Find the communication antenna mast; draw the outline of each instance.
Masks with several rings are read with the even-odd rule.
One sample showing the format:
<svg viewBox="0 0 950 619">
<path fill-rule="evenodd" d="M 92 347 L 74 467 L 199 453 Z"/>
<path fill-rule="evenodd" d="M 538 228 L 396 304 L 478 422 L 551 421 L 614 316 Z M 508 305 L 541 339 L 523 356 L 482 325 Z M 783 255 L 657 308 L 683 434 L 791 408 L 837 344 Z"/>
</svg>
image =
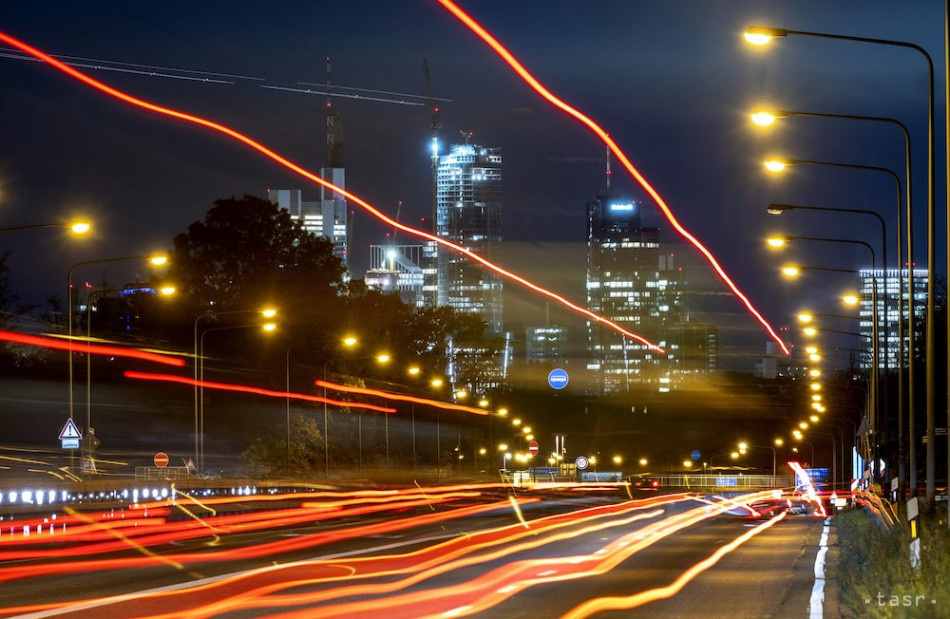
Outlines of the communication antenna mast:
<svg viewBox="0 0 950 619">
<path fill-rule="evenodd" d="M 331 60 L 328 55 L 326 59 L 326 168 L 343 168 L 343 151 L 342 130 L 337 113 L 333 107 L 331 96 Z"/>
<path fill-rule="evenodd" d="M 468 145 L 470 141 L 474 134 L 474 131 L 468 130 L 460 130 L 459 132 L 465 141 L 465 144 Z"/>
</svg>

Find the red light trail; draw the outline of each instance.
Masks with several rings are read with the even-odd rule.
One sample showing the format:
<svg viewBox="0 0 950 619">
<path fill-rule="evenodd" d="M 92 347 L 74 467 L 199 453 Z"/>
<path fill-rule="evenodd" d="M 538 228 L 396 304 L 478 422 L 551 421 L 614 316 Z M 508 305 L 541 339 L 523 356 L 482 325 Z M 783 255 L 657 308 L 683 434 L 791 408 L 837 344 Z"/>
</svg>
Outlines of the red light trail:
<svg viewBox="0 0 950 619">
<path fill-rule="evenodd" d="M 506 278 L 555 301 L 573 311 L 602 324 L 623 335 L 637 341 L 658 352 L 663 353 L 663 349 L 646 339 L 550 290 L 542 287 L 482 257 L 462 246 L 430 233 L 408 226 L 389 217 L 361 198 L 323 179 L 240 132 L 210 120 L 142 100 L 105 84 L 66 64 L 30 45 L 0 31 L 0 41 L 19 49 L 92 88 L 134 106 L 208 128 L 239 141 L 292 171 L 345 197 L 388 225 L 413 235 L 436 243 L 459 253 Z"/>
<path fill-rule="evenodd" d="M 768 521 L 748 531 L 728 544 L 721 547 L 704 560 L 694 565 L 684 572 L 672 583 L 668 586 L 649 590 L 625 597 L 602 597 L 589 600 L 571 610 L 562 617 L 569 619 L 580 619 L 596 613 L 612 610 L 627 610 L 641 606 L 647 603 L 672 597 L 678 593 L 691 581 L 697 576 L 714 566 L 722 557 L 738 548 L 752 538 L 778 523 L 787 516 L 787 512 L 783 512 Z"/>
<path fill-rule="evenodd" d="M 608 147 L 634 179 L 649 193 L 675 230 L 701 252 L 722 280 L 742 302 L 753 317 L 761 324 L 787 355 L 791 352 L 785 343 L 733 282 L 709 250 L 680 224 L 668 206 L 660 195 L 634 166 L 625 154 L 603 129 L 587 116 L 558 98 L 548 90 L 500 43 L 476 21 L 450 0 L 437 1 L 470 29 L 496 52 L 529 86 L 550 103 L 576 119 L 593 131 Z"/>
<path fill-rule="evenodd" d="M 74 352 L 84 352 L 90 354 L 139 359 L 172 366 L 181 367 L 185 365 L 185 361 L 180 358 L 154 353 L 114 346 L 83 343 L 80 349 L 73 341 L 35 336 L 6 331 L 0 331 L 0 341 L 5 341 L 50 349 Z"/>
<path fill-rule="evenodd" d="M 490 414 L 486 410 L 467 406 L 454 404 L 423 398 L 379 390 L 355 387 L 317 380 L 315 382 L 316 386 L 343 392 L 375 396 L 391 400 L 411 402 L 443 409 L 460 411 L 484 416 Z"/>
<path fill-rule="evenodd" d="M 242 385 L 195 380 L 191 378 L 173 375 L 127 371 L 123 374 L 127 378 L 155 381 L 168 382 L 190 386 L 198 386 L 209 389 L 247 393 L 269 397 L 289 398 L 318 403 L 325 403 L 341 407 L 349 407 L 375 411 L 383 413 L 395 413 L 396 409 L 357 402 L 348 402 L 335 400 L 304 394 L 291 392 L 270 390 Z"/>
</svg>

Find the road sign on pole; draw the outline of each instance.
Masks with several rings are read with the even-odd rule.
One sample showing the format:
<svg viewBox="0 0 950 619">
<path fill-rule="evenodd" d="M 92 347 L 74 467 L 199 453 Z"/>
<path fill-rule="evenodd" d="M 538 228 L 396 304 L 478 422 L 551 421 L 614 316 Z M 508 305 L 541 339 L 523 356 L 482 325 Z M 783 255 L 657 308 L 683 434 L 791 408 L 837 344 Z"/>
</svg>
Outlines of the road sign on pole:
<svg viewBox="0 0 950 619">
<path fill-rule="evenodd" d="M 539 452 L 539 444 L 535 441 L 531 441 L 528 446 L 529 453 L 532 455 L 537 455 Z"/>
<path fill-rule="evenodd" d="M 63 427 L 58 437 L 61 440 L 63 449 L 78 449 L 80 446 L 80 441 L 82 438 L 82 434 L 71 417 Z"/>
<path fill-rule="evenodd" d="M 575 461 L 575 465 L 578 470 L 583 470 L 587 468 L 589 464 L 588 459 L 584 456 L 578 456 Z"/>
<path fill-rule="evenodd" d="M 548 374 L 548 384 L 554 389 L 559 390 L 565 388 L 569 381 L 568 373 L 564 370 L 559 368 L 555 368 Z"/>
<path fill-rule="evenodd" d="M 154 455 L 153 461 L 156 467 L 163 468 L 168 464 L 169 460 L 169 456 L 164 452 L 159 452 Z"/>
</svg>

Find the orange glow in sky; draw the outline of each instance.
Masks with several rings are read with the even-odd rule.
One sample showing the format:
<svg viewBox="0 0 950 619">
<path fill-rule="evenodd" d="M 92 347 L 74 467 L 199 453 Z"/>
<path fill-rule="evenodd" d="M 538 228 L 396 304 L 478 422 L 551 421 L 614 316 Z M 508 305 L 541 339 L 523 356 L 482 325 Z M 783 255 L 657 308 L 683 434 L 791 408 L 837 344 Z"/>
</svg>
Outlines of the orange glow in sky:
<svg viewBox="0 0 950 619">
<path fill-rule="evenodd" d="M 674 229 L 702 253 L 718 275 L 746 307 L 749 312 L 766 330 L 788 356 L 790 351 L 785 343 L 745 296 L 732 281 L 709 250 L 681 225 L 663 199 L 634 166 L 625 154 L 606 132 L 592 120 L 551 93 L 500 43 L 476 21 L 450 0 L 438 0 L 441 5 L 454 15 L 495 51 L 529 86 L 550 103 L 576 119 L 593 131 L 609 148 L 630 174 L 652 197 Z"/>
<path fill-rule="evenodd" d="M 239 141 L 281 165 L 314 182 L 330 189 L 356 204 L 387 225 L 446 247 L 465 256 L 507 279 L 517 283 L 557 302 L 563 306 L 592 320 L 601 323 L 620 334 L 640 342 L 652 349 L 662 353 L 663 349 L 646 339 L 550 290 L 542 287 L 484 258 L 462 246 L 430 233 L 406 225 L 389 217 L 361 198 L 325 180 L 238 131 L 204 118 L 154 104 L 132 96 L 96 80 L 34 47 L 1 31 L 0 41 L 21 50 L 54 68 L 99 91 L 134 106 L 208 128 Z"/>
</svg>

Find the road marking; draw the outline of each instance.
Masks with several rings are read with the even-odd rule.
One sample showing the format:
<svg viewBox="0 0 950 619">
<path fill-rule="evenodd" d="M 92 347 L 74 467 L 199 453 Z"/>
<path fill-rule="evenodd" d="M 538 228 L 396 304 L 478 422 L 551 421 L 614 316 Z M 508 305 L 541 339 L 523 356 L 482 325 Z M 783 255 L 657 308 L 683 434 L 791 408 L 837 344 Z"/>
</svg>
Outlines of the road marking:
<svg viewBox="0 0 950 619">
<path fill-rule="evenodd" d="M 55 616 L 134 600 L 140 596 L 179 590 L 234 577 L 244 574 L 277 570 L 298 565 L 304 565 L 314 561 L 323 561 L 371 553 L 375 551 L 384 551 L 415 544 L 441 540 L 456 537 L 458 534 L 441 534 L 422 538 L 418 538 L 364 549 L 314 557 L 304 560 L 250 569 L 206 578 L 198 580 L 192 580 L 167 586 L 143 590 L 61 607 L 20 615 L 20 619 L 36 619 Z"/>
<path fill-rule="evenodd" d="M 831 518 L 829 516 L 825 520 L 814 567 L 815 579 L 811 595 L 809 609 L 809 619 L 822 619 L 823 615 L 823 607 L 825 580 L 825 560 L 828 549 L 828 539 L 829 535 Z"/>
</svg>

